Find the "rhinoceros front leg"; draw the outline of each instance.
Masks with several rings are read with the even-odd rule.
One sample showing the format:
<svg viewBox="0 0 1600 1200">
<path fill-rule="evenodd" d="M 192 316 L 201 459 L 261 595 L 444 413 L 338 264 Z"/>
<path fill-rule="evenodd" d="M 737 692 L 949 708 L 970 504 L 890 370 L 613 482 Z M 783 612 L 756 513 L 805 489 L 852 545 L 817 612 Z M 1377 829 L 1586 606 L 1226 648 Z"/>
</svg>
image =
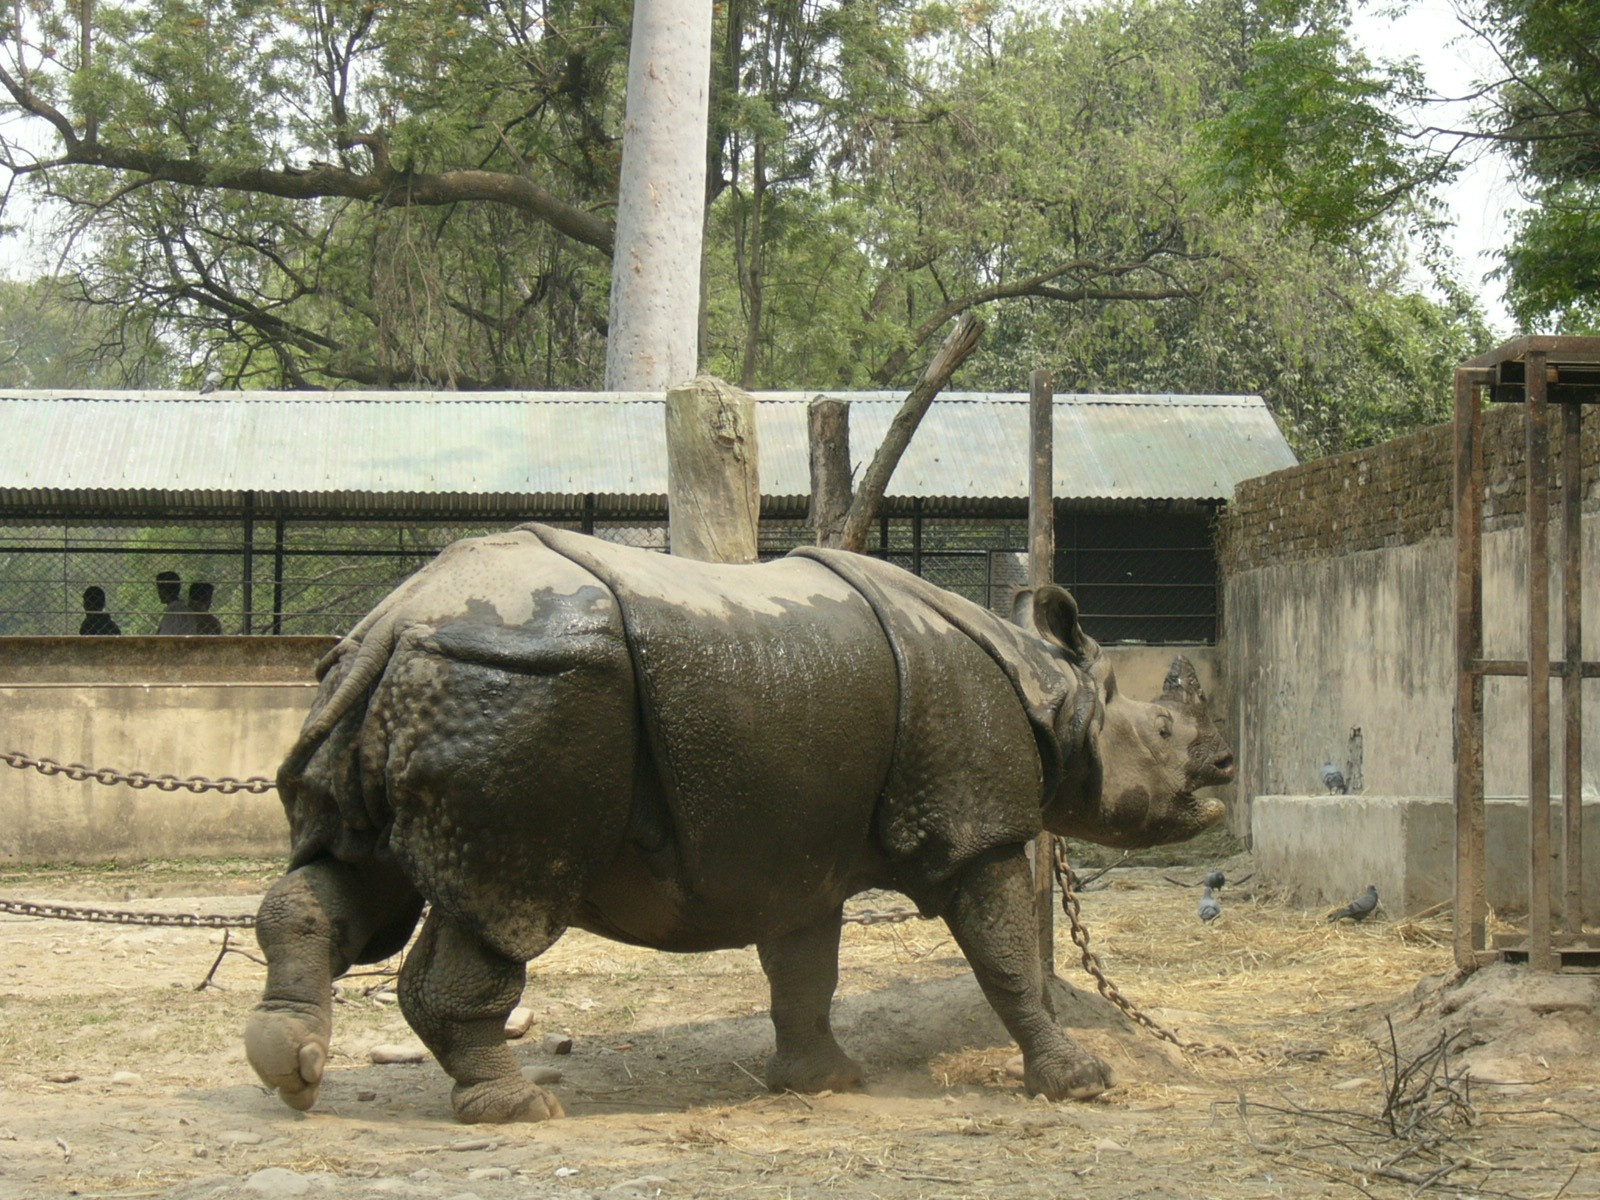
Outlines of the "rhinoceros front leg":
<svg viewBox="0 0 1600 1200">
<path fill-rule="evenodd" d="M 256 917 L 255 934 L 267 960 L 267 978 L 262 999 L 246 1021 L 246 1055 L 259 1076 L 291 1107 L 304 1111 L 315 1103 L 327 1058 L 332 1023 L 331 984 L 354 962 L 382 959 L 402 948 L 420 912 L 422 899 L 395 870 L 374 866 L 360 867 L 322 858 L 290 872 L 275 883 L 264 898 Z"/>
<path fill-rule="evenodd" d="M 839 1046 L 831 1030 L 830 1009 L 837 983 L 842 908 L 813 926 L 758 943 L 759 959 L 769 980 L 776 1049 L 766 1066 L 766 1084 L 774 1091 L 818 1092 L 825 1090 L 842 1091 L 862 1086 L 861 1068 Z"/>
<path fill-rule="evenodd" d="M 1114 1074 L 1106 1064 L 1072 1040 L 1054 1021 L 1045 1005 L 1033 907 L 1031 873 L 1022 846 L 1001 848 L 979 857 L 963 869 L 945 919 L 989 1001 L 1023 1052 L 1025 1086 L 1030 1094 L 1042 1094 L 1051 1099 L 1085 1099 L 1098 1095 L 1114 1085 Z"/>
<path fill-rule="evenodd" d="M 398 992 L 401 1008 L 409 1024 L 455 1081 L 451 1100 L 456 1117 L 464 1123 L 538 1121 L 564 1115 L 556 1097 L 525 1079 L 506 1041 L 505 1022 L 523 991 L 527 964 L 501 956 L 455 920 L 433 908 L 401 969 Z"/>
</svg>

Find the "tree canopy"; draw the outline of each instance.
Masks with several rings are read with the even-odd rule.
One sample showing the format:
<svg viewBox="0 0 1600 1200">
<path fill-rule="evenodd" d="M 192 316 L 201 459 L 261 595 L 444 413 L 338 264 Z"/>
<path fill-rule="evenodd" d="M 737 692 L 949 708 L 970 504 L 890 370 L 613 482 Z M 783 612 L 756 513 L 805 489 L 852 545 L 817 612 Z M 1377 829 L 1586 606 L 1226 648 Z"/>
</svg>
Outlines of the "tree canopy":
<svg viewBox="0 0 1600 1200">
<path fill-rule="evenodd" d="M 978 311 L 989 331 L 956 386 L 1018 389 L 1037 365 L 1055 369 L 1058 390 L 1260 391 L 1303 453 L 1345 449 L 1446 414 L 1449 368 L 1488 340 L 1479 311 L 1440 266 L 1441 301 L 1407 283 L 1403 217 L 1426 211 L 1427 186 L 1447 177 L 1449 163 L 1408 149 L 1384 103 L 1403 76 L 1378 74 L 1354 53 L 1339 8 L 1311 12 L 1276 0 L 1113 0 L 1073 7 L 972 0 L 723 0 L 715 9 L 701 348 L 704 367 L 750 387 L 905 386 L 959 312 Z M 1 154 L 16 189 L 46 200 L 59 220 L 63 263 L 88 303 L 144 321 L 198 378 L 219 367 L 228 386 L 596 387 L 602 376 L 629 12 L 622 0 L 320 0 L 309 5 L 278 0 L 29 0 L 0 46 L 0 87 L 10 99 Z"/>
</svg>

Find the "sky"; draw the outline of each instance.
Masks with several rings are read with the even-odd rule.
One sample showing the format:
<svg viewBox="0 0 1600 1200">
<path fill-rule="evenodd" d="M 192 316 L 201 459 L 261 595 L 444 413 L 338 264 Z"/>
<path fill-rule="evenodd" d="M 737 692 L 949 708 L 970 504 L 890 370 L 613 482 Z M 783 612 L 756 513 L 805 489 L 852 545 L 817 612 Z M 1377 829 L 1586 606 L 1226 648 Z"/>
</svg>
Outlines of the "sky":
<svg viewBox="0 0 1600 1200">
<path fill-rule="evenodd" d="M 1436 94 L 1451 97 L 1467 96 L 1477 79 L 1494 77 L 1494 61 L 1488 48 L 1464 29 L 1450 0 L 1405 0 L 1395 5 L 1367 4 L 1355 13 L 1354 32 L 1373 58 L 1398 59 L 1418 57 Z M 1495 252 L 1509 240 L 1509 219 L 1522 206 L 1503 158 L 1489 154 L 1471 165 L 1451 188 L 1446 198 L 1454 218 L 1453 244 L 1466 284 L 1476 285 L 1491 324 L 1506 338 L 1516 333 L 1499 282 L 1483 279 L 1499 262 Z M 1466 105 L 1458 105 L 1453 118 L 1438 110 L 1415 115 L 1422 123 L 1464 125 Z M 1383 16 L 1385 9 L 1404 8 L 1398 17 Z"/>
</svg>

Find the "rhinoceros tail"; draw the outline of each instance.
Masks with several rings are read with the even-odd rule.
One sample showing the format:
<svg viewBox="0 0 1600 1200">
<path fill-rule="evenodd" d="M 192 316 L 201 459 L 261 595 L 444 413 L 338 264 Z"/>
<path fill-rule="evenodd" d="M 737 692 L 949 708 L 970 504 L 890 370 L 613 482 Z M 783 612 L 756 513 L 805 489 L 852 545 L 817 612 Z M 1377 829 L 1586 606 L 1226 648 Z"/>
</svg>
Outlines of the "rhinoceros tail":
<svg viewBox="0 0 1600 1200">
<path fill-rule="evenodd" d="M 325 702 L 315 709 L 304 725 L 296 742 L 287 755 L 280 771 L 298 772 L 338 723 L 354 706 L 376 686 L 390 660 L 396 640 L 396 613 L 390 612 L 369 627 L 357 646 L 348 637 L 319 664 L 319 674 L 324 673 L 340 660 L 354 652 L 354 661 Z"/>
</svg>

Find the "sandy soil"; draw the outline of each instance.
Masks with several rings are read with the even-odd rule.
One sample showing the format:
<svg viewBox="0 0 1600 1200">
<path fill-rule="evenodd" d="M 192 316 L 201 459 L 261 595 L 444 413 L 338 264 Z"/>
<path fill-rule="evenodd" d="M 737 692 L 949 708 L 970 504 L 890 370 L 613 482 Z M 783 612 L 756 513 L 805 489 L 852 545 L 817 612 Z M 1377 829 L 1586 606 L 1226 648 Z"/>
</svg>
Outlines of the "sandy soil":
<svg viewBox="0 0 1600 1200">
<path fill-rule="evenodd" d="M 1005 1066 L 1014 1053 L 941 924 L 918 921 L 847 926 L 836 1028 L 873 1079 L 865 1093 L 811 1097 L 768 1094 L 758 1081 L 770 1043 L 766 991 L 753 950 L 669 957 L 572 934 L 533 966 L 524 1002 L 537 1016 L 517 1052 L 528 1069 L 558 1070 L 567 1119 L 536 1126 L 463 1128 L 450 1119 L 447 1079 L 433 1062 L 374 1066 L 372 1046 L 413 1041 L 380 973 L 343 980 L 336 1016 L 334 1058 L 318 1107 L 295 1114 L 260 1088 L 243 1056 L 240 1033 L 264 972 L 244 955 L 226 954 L 211 988 L 196 990 L 221 948 L 221 933 L 0 917 L 0 1197 L 358 1197 L 444 1198 L 714 1196 L 1034 1197 L 1600 1196 L 1600 992 L 1593 977 L 1536 982 L 1504 968 L 1452 983 L 1445 926 L 1385 919 L 1336 927 L 1245 885 L 1223 890 L 1224 918 L 1201 927 L 1190 868 L 1116 870 L 1082 901 L 1096 947 L 1123 993 L 1205 1050 L 1181 1052 L 1132 1026 L 1095 994 L 1062 927 L 1059 972 L 1080 991 L 1067 1006 L 1067 1022 L 1120 1071 L 1121 1085 L 1096 1103 L 1051 1103 L 1026 1097 Z M 251 913 L 275 865 L 238 862 L 103 871 L 0 873 L 0 896 L 146 910 Z M 548 1032 L 571 1033 L 571 1055 L 546 1053 Z"/>
</svg>

